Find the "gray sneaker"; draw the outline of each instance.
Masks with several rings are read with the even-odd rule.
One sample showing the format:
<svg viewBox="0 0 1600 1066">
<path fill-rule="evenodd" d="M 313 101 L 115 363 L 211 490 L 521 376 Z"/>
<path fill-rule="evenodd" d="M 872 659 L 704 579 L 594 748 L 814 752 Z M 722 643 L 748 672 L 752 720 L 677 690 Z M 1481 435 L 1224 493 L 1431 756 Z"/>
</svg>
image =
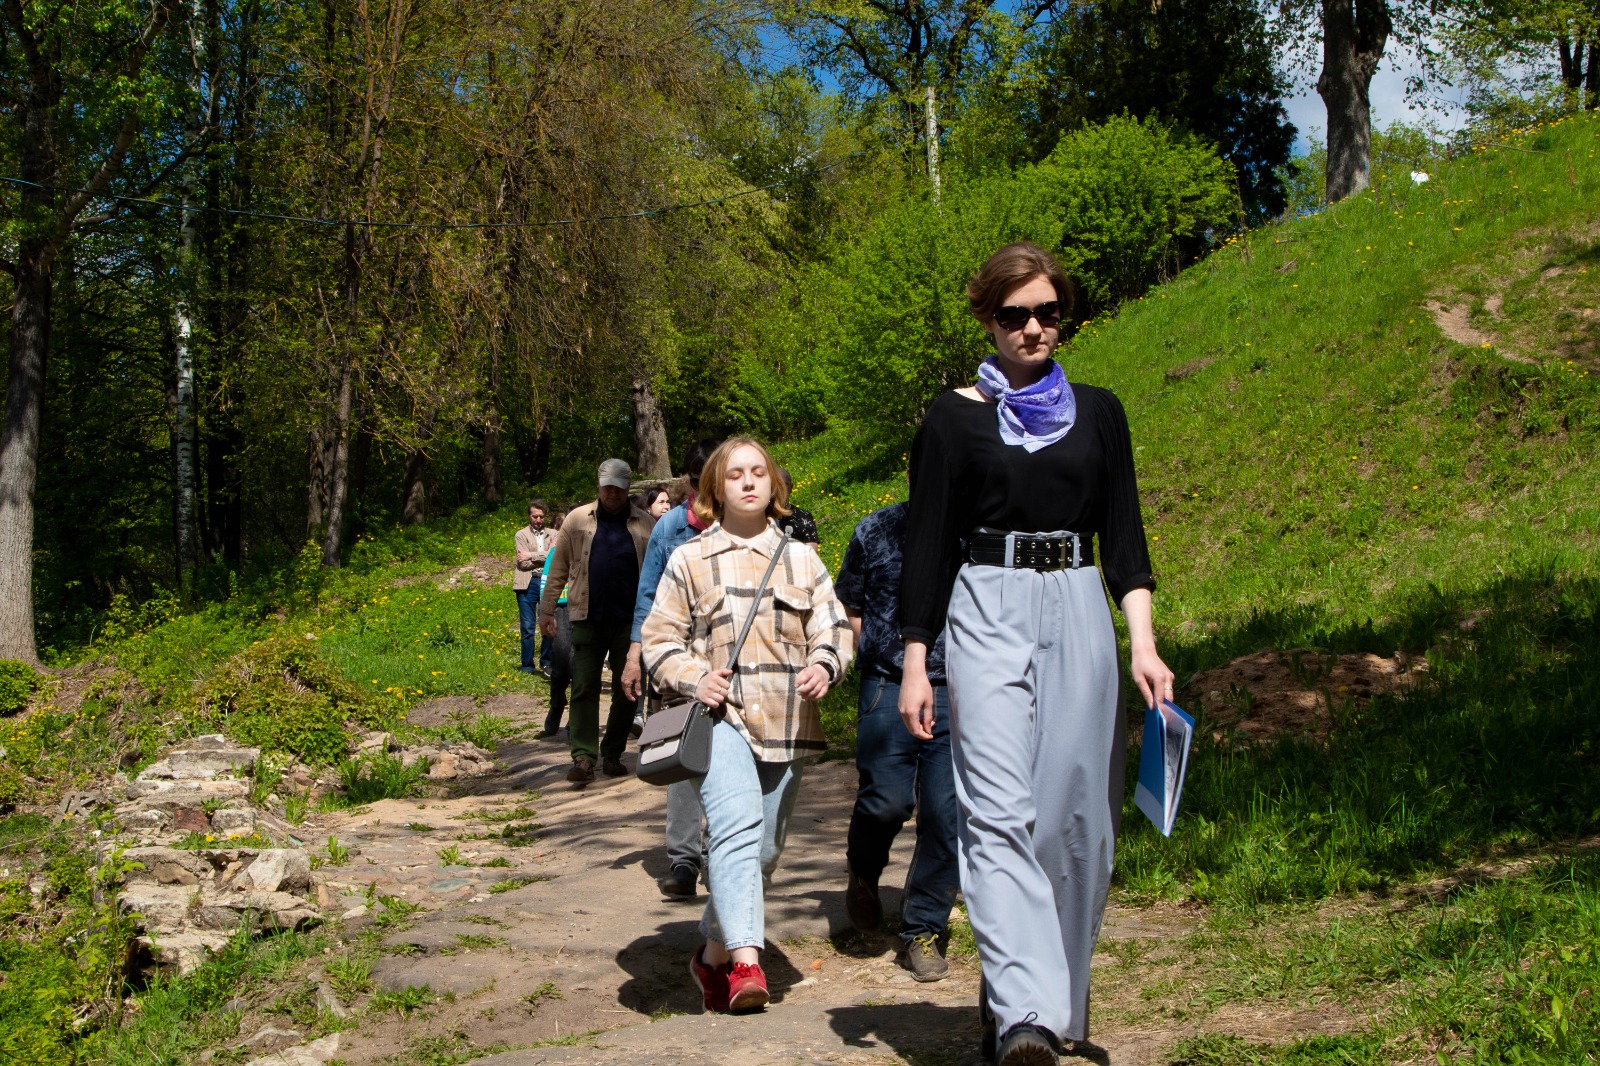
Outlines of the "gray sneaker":
<svg viewBox="0 0 1600 1066">
<path fill-rule="evenodd" d="M 949 968 L 939 944 L 939 939 L 935 934 L 925 933 L 916 936 L 905 944 L 897 960 L 899 964 L 908 970 L 917 982 L 938 982 L 948 976 Z"/>
</svg>

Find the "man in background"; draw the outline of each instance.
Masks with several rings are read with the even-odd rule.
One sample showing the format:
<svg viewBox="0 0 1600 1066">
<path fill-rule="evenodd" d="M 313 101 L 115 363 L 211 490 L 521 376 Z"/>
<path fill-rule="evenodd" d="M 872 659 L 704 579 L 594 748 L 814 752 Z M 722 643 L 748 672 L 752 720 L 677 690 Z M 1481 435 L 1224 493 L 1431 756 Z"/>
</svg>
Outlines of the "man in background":
<svg viewBox="0 0 1600 1066">
<path fill-rule="evenodd" d="M 549 508 L 544 499 L 535 499 L 529 505 L 527 525 L 517 530 L 514 539 L 513 586 L 518 604 L 521 644 L 521 673 L 536 673 L 535 645 L 538 634 L 538 609 L 542 588 L 541 576 L 554 539 L 545 526 Z"/>
<path fill-rule="evenodd" d="M 556 609 L 561 590 L 565 587 L 573 653 L 572 686 L 568 728 L 573 765 L 566 778 L 579 786 L 593 781 L 597 758 L 606 776 L 622 776 L 629 772 L 622 761 L 635 711 L 635 701 L 625 695 L 622 680 L 641 565 L 654 520 L 631 506 L 628 497 L 632 471 L 621 459 L 606 459 L 598 469 L 598 500 L 572 509 L 564 521 L 540 604 L 542 629 L 546 636 L 556 637 Z M 603 674 L 608 662 L 612 673 L 612 700 L 603 739 L 600 734 L 599 705 Z"/>
</svg>

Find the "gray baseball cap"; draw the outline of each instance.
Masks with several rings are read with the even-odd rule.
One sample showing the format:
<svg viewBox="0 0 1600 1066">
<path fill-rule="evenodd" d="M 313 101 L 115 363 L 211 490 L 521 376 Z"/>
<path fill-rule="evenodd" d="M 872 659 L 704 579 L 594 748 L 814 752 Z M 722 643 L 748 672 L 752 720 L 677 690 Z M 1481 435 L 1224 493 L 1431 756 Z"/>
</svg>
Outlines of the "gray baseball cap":
<svg viewBox="0 0 1600 1066">
<path fill-rule="evenodd" d="M 620 459 L 611 458 L 606 460 L 600 464 L 598 472 L 598 483 L 600 487 L 612 486 L 626 490 L 631 487 L 631 470 L 627 463 Z"/>
</svg>

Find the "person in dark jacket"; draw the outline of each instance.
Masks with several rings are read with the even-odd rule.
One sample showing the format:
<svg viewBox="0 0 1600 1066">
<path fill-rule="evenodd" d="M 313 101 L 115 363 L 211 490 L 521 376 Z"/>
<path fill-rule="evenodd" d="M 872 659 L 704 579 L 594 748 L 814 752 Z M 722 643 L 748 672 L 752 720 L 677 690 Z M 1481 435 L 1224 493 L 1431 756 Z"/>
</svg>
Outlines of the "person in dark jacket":
<svg viewBox="0 0 1600 1066">
<path fill-rule="evenodd" d="M 905 649 L 900 637 L 899 613 L 902 561 L 908 506 L 900 502 L 869 514 L 857 525 L 834 583 L 855 634 L 861 678 L 856 753 L 859 785 L 848 833 L 846 906 L 853 925 L 863 932 L 876 931 L 883 920 L 878 884 L 894 840 L 915 809 L 917 839 L 902 895 L 901 962 L 918 981 L 937 981 L 949 973 L 944 956 L 950 912 L 960 885 L 957 855 L 957 809 L 949 740 L 949 708 L 944 676 L 942 637 L 929 650 L 926 671 L 936 699 L 932 737 L 924 741 L 913 736 L 902 723 L 898 708 Z"/>
<path fill-rule="evenodd" d="M 632 474 L 624 460 L 608 459 L 598 467 L 598 501 L 573 508 L 564 521 L 540 604 L 542 632 L 553 638 L 557 634 L 555 615 L 558 598 L 565 589 L 572 634 L 573 676 L 568 732 L 573 763 L 567 779 L 580 785 L 593 781 L 596 759 L 607 776 L 622 776 L 630 772 L 620 759 L 628 742 L 636 704 L 625 696 L 622 681 L 640 569 L 653 523 L 648 514 L 631 507 L 627 496 Z M 603 672 L 608 662 L 613 675 L 612 700 L 603 741 L 599 735 L 599 703 Z"/>
</svg>

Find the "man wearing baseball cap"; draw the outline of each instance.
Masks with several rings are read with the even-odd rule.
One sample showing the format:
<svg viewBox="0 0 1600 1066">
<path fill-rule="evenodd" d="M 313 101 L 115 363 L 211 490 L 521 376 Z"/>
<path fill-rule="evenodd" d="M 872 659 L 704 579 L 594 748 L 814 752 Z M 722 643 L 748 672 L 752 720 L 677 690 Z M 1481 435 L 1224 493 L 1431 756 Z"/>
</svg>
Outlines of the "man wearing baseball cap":
<svg viewBox="0 0 1600 1066">
<path fill-rule="evenodd" d="M 635 713 L 635 701 L 627 698 L 620 678 L 626 662 L 640 569 L 654 520 L 630 504 L 631 471 L 624 461 L 612 458 L 600 464 L 598 472 L 598 501 L 573 508 L 562 525 L 562 534 L 552 554 L 549 577 L 540 604 L 541 630 L 554 637 L 556 608 L 561 589 L 566 587 L 573 651 L 569 733 L 573 766 L 566 779 L 580 785 L 593 781 L 596 761 L 607 776 L 621 776 L 630 772 L 621 761 Z M 599 726 L 599 703 L 603 673 L 608 662 L 612 673 L 611 705 L 602 741 Z"/>
</svg>

